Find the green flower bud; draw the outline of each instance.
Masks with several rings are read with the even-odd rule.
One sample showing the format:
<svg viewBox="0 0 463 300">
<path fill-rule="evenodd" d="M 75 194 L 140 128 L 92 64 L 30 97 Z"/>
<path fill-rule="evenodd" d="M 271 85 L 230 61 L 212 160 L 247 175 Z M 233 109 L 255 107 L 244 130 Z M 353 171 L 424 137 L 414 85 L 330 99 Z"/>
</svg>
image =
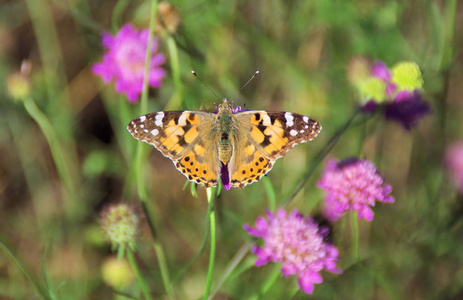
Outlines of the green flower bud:
<svg viewBox="0 0 463 300">
<path fill-rule="evenodd" d="M 111 242 L 114 248 L 123 247 L 128 246 L 131 250 L 135 250 L 136 241 L 139 231 L 139 219 L 133 208 L 126 204 L 117 204 L 109 207 L 104 211 L 100 222 L 103 233 L 107 239 Z"/>
</svg>

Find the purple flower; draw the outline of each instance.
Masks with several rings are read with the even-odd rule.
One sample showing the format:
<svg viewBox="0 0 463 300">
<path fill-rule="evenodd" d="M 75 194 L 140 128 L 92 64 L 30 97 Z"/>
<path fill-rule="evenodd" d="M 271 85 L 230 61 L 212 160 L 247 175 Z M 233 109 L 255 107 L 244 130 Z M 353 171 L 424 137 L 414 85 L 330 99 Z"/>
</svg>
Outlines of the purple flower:
<svg viewBox="0 0 463 300">
<path fill-rule="evenodd" d="M 445 158 L 445 164 L 450 174 L 452 179 L 455 183 L 461 193 L 463 193 L 463 142 L 461 141 L 449 146 L 446 151 Z"/>
<path fill-rule="evenodd" d="M 316 185 L 325 190 L 326 196 L 326 200 L 324 210 L 324 215 L 331 221 L 335 221 L 341 217 L 344 212 L 350 210 L 359 212 L 357 217 L 365 219 L 372 222 L 374 214 L 371 208 L 375 205 L 375 201 L 390 203 L 394 202 L 394 198 L 389 195 L 392 190 L 391 186 L 385 183 L 384 179 L 379 175 L 373 163 L 366 160 L 360 160 L 356 158 L 349 158 L 339 162 L 333 159 L 328 161 L 321 179 Z"/>
<path fill-rule="evenodd" d="M 385 81 L 390 81 L 391 79 L 391 72 L 387 67 L 385 63 L 381 61 L 375 61 L 373 65 L 371 71 L 371 75 Z"/>
<path fill-rule="evenodd" d="M 364 104 L 361 108 L 361 112 L 365 114 L 367 114 L 374 113 L 379 106 L 379 104 L 374 100 L 370 100 Z"/>
<path fill-rule="evenodd" d="M 361 108 L 361 112 L 367 114 L 375 112 L 382 102 L 386 120 L 392 120 L 400 122 L 405 129 L 409 130 L 416 125 L 419 119 L 431 112 L 429 104 L 421 98 L 420 90 L 423 84 L 423 81 L 419 67 L 415 62 L 401 62 L 389 69 L 383 61 L 375 61 L 370 68 L 370 74 L 356 84 L 362 95 L 366 100 Z"/>
<path fill-rule="evenodd" d="M 431 108 L 427 102 L 421 99 L 421 95 L 419 91 L 415 90 L 413 93 L 405 90 L 398 93 L 392 102 L 387 105 L 384 111 L 384 115 L 387 120 L 391 120 L 396 121 L 402 124 L 405 129 L 409 130 L 419 122 L 417 121 L 426 115 L 431 113 Z"/>
<path fill-rule="evenodd" d="M 125 24 L 114 37 L 108 33 L 104 33 L 102 37 L 102 42 L 106 51 L 101 62 L 97 63 L 92 66 L 93 73 L 101 77 L 106 84 L 115 80 L 115 88 L 118 93 L 124 93 L 130 102 L 136 102 L 142 90 L 143 81 L 145 69 L 145 63 L 149 34 L 149 29 L 137 30 L 130 24 Z M 157 53 L 158 45 L 157 41 L 154 36 L 151 50 L 152 54 L 149 71 L 149 78 L 148 82 L 151 87 L 159 88 L 166 73 L 161 67 L 165 60 L 164 54 Z"/>
<path fill-rule="evenodd" d="M 333 273 L 342 273 L 342 271 L 336 267 L 339 252 L 336 247 L 326 242 L 328 233 L 326 228 L 320 228 L 316 222 L 311 218 L 306 218 L 300 214 L 295 210 L 288 214 L 283 209 L 279 209 L 276 214 L 267 211 L 267 220 L 263 217 L 257 218 L 255 228 L 253 228 L 246 224 L 243 227 L 247 230 L 250 235 L 263 239 L 264 243 L 263 247 L 253 246 L 253 253 L 257 255 L 256 266 L 261 266 L 271 261 L 282 264 L 281 272 L 286 277 L 297 274 L 300 289 L 306 293 L 312 294 L 315 284 L 320 284 L 323 280 L 319 272 L 323 269 Z"/>
</svg>

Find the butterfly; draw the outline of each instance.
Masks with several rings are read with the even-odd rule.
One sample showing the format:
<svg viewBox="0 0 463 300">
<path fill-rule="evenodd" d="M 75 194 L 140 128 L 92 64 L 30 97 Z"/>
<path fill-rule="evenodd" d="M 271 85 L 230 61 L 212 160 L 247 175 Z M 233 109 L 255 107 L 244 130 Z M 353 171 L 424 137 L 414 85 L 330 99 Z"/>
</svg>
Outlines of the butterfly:
<svg viewBox="0 0 463 300">
<path fill-rule="evenodd" d="M 163 111 L 147 114 L 134 119 L 128 124 L 127 129 L 134 138 L 152 145 L 164 155 L 172 160 L 176 168 L 190 180 L 206 187 L 217 186 L 219 178 L 227 191 L 232 187 L 242 188 L 258 180 L 271 170 L 275 161 L 296 145 L 313 140 L 318 135 L 322 128 L 317 121 L 307 116 L 289 112 L 271 112 L 260 110 L 241 111 L 239 106 L 235 107 L 225 98 L 218 108 L 216 113 L 201 111 Z"/>
</svg>

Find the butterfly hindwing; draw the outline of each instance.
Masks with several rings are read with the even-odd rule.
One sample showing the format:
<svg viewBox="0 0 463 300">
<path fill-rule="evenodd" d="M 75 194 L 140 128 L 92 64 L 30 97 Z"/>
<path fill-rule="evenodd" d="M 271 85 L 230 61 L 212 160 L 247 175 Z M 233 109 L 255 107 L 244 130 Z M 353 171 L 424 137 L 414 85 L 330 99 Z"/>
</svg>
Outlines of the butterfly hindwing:
<svg viewBox="0 0 463 300">
<path fill-rule="evenodd" d="M 211 113 L 196 111 L 162 111 L 141 116 L 131 121 L 128 125 L 128 130 L 134 138 L 152 145 L 157 149 L 165 156 L 171 159 L 178 170 L 190 180 L 195 182 L 204 184 L 207 187 L 216 185 L 220 171 L 217 160 L 217 145 L 211 146 L 207 143 L 211 138 L 211 129 L 214 125 L 215 115 Z"/>
</svg>

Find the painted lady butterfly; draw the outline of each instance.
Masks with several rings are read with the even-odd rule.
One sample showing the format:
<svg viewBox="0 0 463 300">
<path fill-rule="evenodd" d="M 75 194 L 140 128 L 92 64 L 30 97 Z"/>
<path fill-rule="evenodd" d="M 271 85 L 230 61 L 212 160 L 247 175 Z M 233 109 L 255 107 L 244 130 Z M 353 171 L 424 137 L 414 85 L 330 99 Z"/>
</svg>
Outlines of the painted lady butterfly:
<svg viewBox="0 0 463 300">
<path fill-rule="evenodd" d="M 274 162 L 295 145 L 313 140 L 318 135 L 322 128 L 320 124 L 315 120 L 306 116 L 288 112 L 242 111 L 239 107 L 235 109 L 225 98 L 223 103 L 219 105 L 217 113 L 212 113 L 200 111 L 161 111 L 141 116 L 131 121 L 127 128 L 134 138 L 152 145 L 164 155 L 172 160 L 177 169 L 191 181 L 202 184 L 206 187 L 216 186 L 220 177 L 223 185 L 227 190 L 231 187 L 237 187 L 241 188 L 258 180 L 272 169 Z"/>
</svg>

